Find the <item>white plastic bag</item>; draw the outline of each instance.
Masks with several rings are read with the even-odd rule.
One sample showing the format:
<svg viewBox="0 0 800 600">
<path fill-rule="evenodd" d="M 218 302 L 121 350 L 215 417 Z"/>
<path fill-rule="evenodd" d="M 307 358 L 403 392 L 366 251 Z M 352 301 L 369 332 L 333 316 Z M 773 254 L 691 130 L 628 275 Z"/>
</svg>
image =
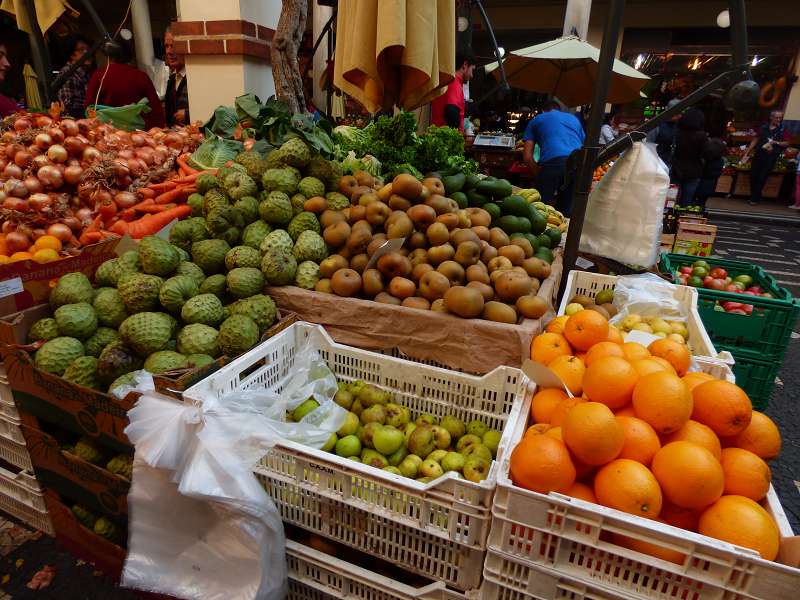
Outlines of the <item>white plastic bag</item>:
<svg viewBox="0 0 800 600">
<path fill-rule="evenodd" d="M 218 398 L 205 398 L 201 407 L 180 403 L 155 393 L 144 393 L 129 414 L 130 423 L 125 432 L 136 448 L 132 483 L 128 498 L 130 516 L 128 554 L 121 579 L 123 586 L 195 600 L 278 600 L 287 594 L 283 527 L 279 512 L 251 471 L 254 465 L 279 439 L 290 439 L 320 448 L 343 423 L 347 412 L 333 401 L 337 388 L 335 377 L 309 344 L 299 351 L 294 367 L 280 387 L 280 394 L 261 389 L 250 389 Z M 286 412 L 312 396 L 321 405 L 297 423 L 286 422 Z"/>
<path fill-rule="evenodd" d="M 652 273 L 645 273 L 636 275 L 622 276 L 617 278 L 614 289 L 613 304 L 618 310 L 617 314 L 608 321 L 612 324 L 620 322 L 629 314 L 635 314 L 645 317 L 658 317 L 673 321 L 686 321 L 688 316 L 686 309 L 675 296 L 675 286 Z"/>
<path fill-rule="evenodd" d="M 658 260 L 664 207 L 669 184 L 668 168 L 658 156 L 654 146 L 638 141 L 616 161 L 589 196 L 585 219 L 579 247 L 581 251 L 609 258 L 622 263 L 647 267 L 653 265 Z"/>
</svg>

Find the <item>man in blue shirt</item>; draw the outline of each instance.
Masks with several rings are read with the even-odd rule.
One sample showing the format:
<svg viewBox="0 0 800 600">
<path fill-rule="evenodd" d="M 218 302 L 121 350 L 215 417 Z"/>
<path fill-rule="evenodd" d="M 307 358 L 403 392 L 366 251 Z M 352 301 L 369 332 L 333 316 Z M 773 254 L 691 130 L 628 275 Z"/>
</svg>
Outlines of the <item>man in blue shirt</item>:
<svg viewBox="0 0 800 600">
<path fill-rule="evenodd" d="M 567 158 L 571 153 L 582 147 L 585 135 L 579 120 L 573 115 L 561 111 L 558 102 L 552 100 L 545 103 L 540 114 L 528 123 L 524 136 L 524 160 L 531 168 L 535 164 L 533 160 L 534 145 L 538 144 L 540 148 L 539 166 L 540 170 L 536 177 L 536 186 L 544 202 L 550 204 L 558 197 L 558 207 L 565 215 L 570 216 L 572 205 L 572 184 L 570 183 L 562 192 L 558 192 L 565 180 Z"/>
</svg>

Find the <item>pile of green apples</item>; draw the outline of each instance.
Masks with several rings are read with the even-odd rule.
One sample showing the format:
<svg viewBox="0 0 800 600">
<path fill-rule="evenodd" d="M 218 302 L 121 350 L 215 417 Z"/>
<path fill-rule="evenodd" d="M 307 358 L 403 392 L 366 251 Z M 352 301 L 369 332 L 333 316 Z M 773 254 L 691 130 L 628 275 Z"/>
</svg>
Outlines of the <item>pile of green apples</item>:
<svg viewBox="0 0 800 600">
<path fill-rule="evenodd" d="M 373 385 L 358 380 L 353 382 L 340 382 L 334 401 L 348 411 L 345 422 L 340 429 L 329 438 L 322 450 L 363 464 L 425 483 L 450 473 L 459 478 L 479 483 L 487 477 L 502 435 L 477 419 L 467 423 L 453 415 L 446 415 L 440 420 L 430 414 L 419 414 L 414 421 L 408 408 L 392 401 L 392 394 Z M 294 420 L 298 420 L 315 408 L 316 401 L 310 399 L 299 406 L 291 415 Z"/>
</svg>

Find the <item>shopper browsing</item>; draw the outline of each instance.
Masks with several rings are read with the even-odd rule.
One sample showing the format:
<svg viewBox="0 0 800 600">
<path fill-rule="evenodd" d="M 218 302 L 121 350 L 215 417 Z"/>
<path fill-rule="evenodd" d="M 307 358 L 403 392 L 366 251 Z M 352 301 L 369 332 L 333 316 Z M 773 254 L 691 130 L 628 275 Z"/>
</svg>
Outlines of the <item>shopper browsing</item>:
<svg viewBox="0 0 800 600">
<path fill-rule="evenodd" d="M 536 186 L 540 193 L 543 201 L 551 205 L 558 195 L 558 208 L 567 216 L 571 215 L 572 201 L 572 182 L 568 183 L 564 190 L 559 190 L 565 183 L 567 158 L 575 151 L 582 147 L 585 137 L 584 131 L 576 115 L 561 112 L 559 102 L 552 100 L 545 103 L 541 113 L 528 123 L 524 136 L 524 160 L 532 169 L 535 165 L 533 155 L 535 145 L 540 146 L 540 155 L 538 163 L 540 170 L 536 178 Z"/>
<path fill-rule="evenodd" d="M 616 138 L 618 134 L 617 125 L 618 124 L 616 116 L 608 114 L 604 117 L 604 121 L 600 132 L 599 143 L 602 147 L 608 144 Z"/>
<path fill-rule="evenodd" d="M 647 138 L 648 142 L 656 144 L 656 149 L 659 156 L 669 169 L 672 164 L 673 157 L 678 131 L 678 122 L 681 117 L 680 113 L 674 115 L 654 129 L 649 132 Z M 666 109 L 674 108 L 680 101 L 680 99 L 674 98 L 667 103 Z"/>
<path fill-rule="evenodd" d="M 173 32 L 168 28 L 164 36 L 165 62 L 170 71 L 165 98 L 165 114 L 168 126 L 189 124 L 190 123 L 187 81 L 184 55 L 176 52 Z"/>
<path fill-rule="evenodd" d="M 678 130 L 672 162 L 672 179 L 679 185 L 679 203 L 684 206 L 692 205 L 703 173 L 703 154 L 709 137 L 705 131 L 705 118 L 703 112 L 696 108 L 689 108 L 678 121 Z"/>
<path fill-rule="evenodd" d="M 63 114 L 76 118 L 83 118 L 85 109 L 84 102 L 91 72 L 90 66 L 84 62 L 74 70 L 70 76 L 64 81 L 57 94 L 58 99 L 64 106 Z M 89 48 L 87 41 L 79 36 L 69 40 L 69 58 L 67 64 L 60 70 L 63 72 L 81 59 Z"/>
<path fill-rule="evenodd" d="M 473 78 L 476 62 L 473 57 L 459 54 L 456 58 L 456 62 L 458 69 L 454 74 L 454 78 L 447 87 L 445 93 L 432 101 L 431 106 L 431 124 L 438 126 L 448 126 L 464 132 L 465 104 L 464 85 Z"/>
<path fill-rule="evenodd" d="M 760 127 L 742 158 L 741 163 L 745 164 L 752 153 L 753 157 L 750 172 L 750 181 L 751 197 L 749 201 L 749 205 L 756 205 L 760 203 L 764 186 L 780 155 L 788 146 L 788 134 L 784 129 L 782 121 L 785 114 L 781 111 L 771 111 L 768 122 Z"/>
</svg>

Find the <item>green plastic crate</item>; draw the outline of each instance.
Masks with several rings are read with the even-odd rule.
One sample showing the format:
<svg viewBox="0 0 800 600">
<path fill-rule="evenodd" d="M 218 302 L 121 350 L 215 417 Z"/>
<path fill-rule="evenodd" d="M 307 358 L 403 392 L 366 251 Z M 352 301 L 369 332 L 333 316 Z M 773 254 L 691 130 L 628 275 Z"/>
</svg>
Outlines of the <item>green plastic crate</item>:
<svg viewBox="0 0 800 600">
<path fill-rule="evenodd" d="M 762 360 L 755 358 L 748 352 L 741 353 L 732 347 L 719 346 L 718 350 L 728 350 L 734 355 L 735 363 L 732 367 L 738 385 L 748 394 L 754 409 L 763 411 L 767 408 L 776 378 L 782 362 L 773 360 Z"/>
<path fill-rule="evenodd" d="M 755 284 L 774 296 L 769 298 L 698 288 L 698 311 L 704 326 L 716 348 L 723 346 L 734 354 L 738 351 L 748 351 L 762 360 L 773 360 L 781 362 L 800 310 L 800 306 L 787 289 L 779 286 L 774 278 L 757 265 L 745 262 L 711 257 L 705 259 L 711 266 L 724 268 L 731 277 L 744 274 L 751 276 Z M 698 257 L 666 253 L 661 256 L 659 267 L 662 273 L 674 276 L 679 267 L 691 265 Z M 753 305 L 752 315 L 743 315 L 728 313 L 717 308 L 717 303 L 727 301 Z"/>
</svg>

